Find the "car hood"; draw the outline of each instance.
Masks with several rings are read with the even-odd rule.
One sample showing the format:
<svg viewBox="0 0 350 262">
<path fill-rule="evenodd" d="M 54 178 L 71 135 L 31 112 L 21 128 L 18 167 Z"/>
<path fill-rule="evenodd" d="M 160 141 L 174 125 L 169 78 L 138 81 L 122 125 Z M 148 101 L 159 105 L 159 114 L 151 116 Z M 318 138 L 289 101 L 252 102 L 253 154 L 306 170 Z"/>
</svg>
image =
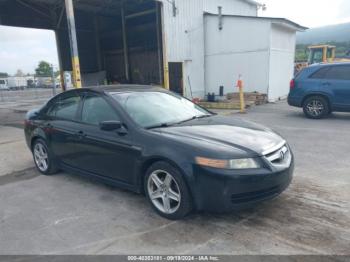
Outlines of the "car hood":
<svg viewBox="0 0 350 262">
<path fill-rule="evenodd" d="M 200 140 L 207 143 L 213 144 L 213 146 L 220 144 L 220 146 L 233 147 L 236 149 L 242 150 L 249 154 L 260 155 L 269 150 L 284 142 L 283 138 L 271 130 L 260 125 L 250 122 L 233 118 L 233 117 L 214 116 L 209 118 L 195 120 L 179 125 L 161 129 L 162 134 L 176 136 L 189 139 Z"/>
</svg>

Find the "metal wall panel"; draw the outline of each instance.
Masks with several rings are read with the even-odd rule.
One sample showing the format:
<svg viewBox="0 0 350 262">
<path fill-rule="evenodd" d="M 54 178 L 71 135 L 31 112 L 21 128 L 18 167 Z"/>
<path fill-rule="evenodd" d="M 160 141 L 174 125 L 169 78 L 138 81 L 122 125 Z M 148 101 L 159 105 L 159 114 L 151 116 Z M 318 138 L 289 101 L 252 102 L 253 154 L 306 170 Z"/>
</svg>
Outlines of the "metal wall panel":
<svg viewBox="0 0 350 262">
<path fill-rule="evenodd" d="M 225 93 L 236 92 L 235 84 L 240 74 L 244 81 L 244 90 L 247 92 L 257 92 L 268 94 L 269 101 L 275 101 L 286 97 L 289 91 L 289 82 L 293 75 L 296 31 L 282 24 L 275 24 L 272 20 L 255 18 L 250 18 L 227 16 L 223 17 L 223 29 L 219 31 L 218 24 L 218 16 L 212 15 L 205 15 L 205 66 L 206 92 L 215 92 L 217 95 L 220 86 L 224 86 Z"/>
<path fill-rule="evenodd" d="M 289 92 L 289 85 L 290 81 L 293 77 L 294 73 L 294 62 L 295 54 L 296 36 L 295 31 L 289 29 L 280 25 L 276 24 L 271 24 L 271 38 L 270 65 L 269 69 L 270 73 L 269 80 L 269 91 L 268 95 L 270 101 L 275 101 L 281 99 L 286 98 Z"/>
<path fill-rule="evenodd" d="M 205 97 L 205 61 L 204 20 L 203 16 L 205 12 L 218 13 L 218 6 L 222 6 L 224 14 L 229 14 L 248 15 L 253 16 L 257 15 L 257 11 L 256 7 L 244 1 L 238 0 L 176 0 L 177 14 L 173 17 L 173 5 L 166 0 L 160 0 L 163 4 L 163 9 L 164 29 L 166 48 L 166 54 L 168 62 L 184 62 L 184 84 L 186 96 L 191 98 L 191 92 L 193 97 Z M 190 93 L 190 86 L 192 90 Z"/>
<path fill-rule="evenodd" d="M 270 22 L 251 19 L 232 17 L 223 17 L 223 30 L 218 30 L 218 16 L 206 15 L 205 20 L 206 27 L 205 34 L 206 49 L 205 52 L 206 92 L 214 93 L 218 94 L 219 86 L 224 86 L 225 93 L 230 93 L 239 91 L 235 86 L 240 74 L 244 81 L 244 90 L 248 92 L 253 92 L 255 91 L 267 94 L 269 79 L 269 69 Z"/>
</svg>

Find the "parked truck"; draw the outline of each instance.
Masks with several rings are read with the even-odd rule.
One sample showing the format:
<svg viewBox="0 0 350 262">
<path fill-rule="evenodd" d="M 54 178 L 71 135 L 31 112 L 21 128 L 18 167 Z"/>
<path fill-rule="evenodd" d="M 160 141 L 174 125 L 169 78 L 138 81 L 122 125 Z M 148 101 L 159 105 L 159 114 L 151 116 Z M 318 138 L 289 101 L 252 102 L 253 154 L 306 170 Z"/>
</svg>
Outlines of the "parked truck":
<svg viewBox="0 0 350 262">
<path fill-rule="evenodd" d="M 27 81 L 25 77 L 18 77 L 14 76 L 12 77 L 8 77 L 7 80 L 8 83 L 7 84 L 9 89 L 12 90 L 25 90 L 23 89 L 27 88 Z"/>
<path fill-rule="evenodd" d="M 36 84 L 37 88 L 52 88 L 53 86 L 53 84 L 52 77 L 36 77 Z"/>
</svg>

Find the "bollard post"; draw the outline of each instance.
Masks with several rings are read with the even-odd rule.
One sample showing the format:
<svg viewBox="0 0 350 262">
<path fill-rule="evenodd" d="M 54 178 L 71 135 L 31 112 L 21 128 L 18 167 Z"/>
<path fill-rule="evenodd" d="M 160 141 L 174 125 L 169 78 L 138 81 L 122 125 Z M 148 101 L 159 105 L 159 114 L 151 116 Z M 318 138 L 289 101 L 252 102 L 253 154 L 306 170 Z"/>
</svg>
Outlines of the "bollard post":
<svg viewBox="0 0 350 262">
<path fill-rule="evenodd" d="M 240 105 L 240 113 L 244 114 L 245 113 L 246 113 L 245 107 L 245 103 L 243 87 L 244 83 L 243 85 L 243 80 L 241 79 L 241 75 L 240 75 L 238 80 L 237 82 L 237 86 L 239 89 Z"/>
</svg>

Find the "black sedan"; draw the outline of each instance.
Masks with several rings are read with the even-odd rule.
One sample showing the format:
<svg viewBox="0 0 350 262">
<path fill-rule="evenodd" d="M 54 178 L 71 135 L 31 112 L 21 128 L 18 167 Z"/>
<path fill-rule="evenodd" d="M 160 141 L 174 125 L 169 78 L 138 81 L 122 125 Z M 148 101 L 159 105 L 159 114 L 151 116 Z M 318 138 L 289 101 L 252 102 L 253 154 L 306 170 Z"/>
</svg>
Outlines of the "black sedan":
<svg viewBox="0 0 350 262">
<path fill-rule="evenodd" d="M 240 209 L 277 196 L 287 188 L 291 181 L 294 167 L 293 155 L 286 141 L 273 131 L 259 125 L 229 117 L 217 116 L 180 96 L 163 89 L 147 86 L 108 86 L 110 87 L 87 88 L 68 91 L 56 96 L 40 109 L 28 112 L 25 123 L 25 136 L 38 170 L 45 175 L 50 175 L 62 170 L 95 178 L 116 186 L 145 194 L 155 210 L 162 216 L 171 219 L 181 219 L 192 210 L 203 210 L 219 212 Z"/>
</svg>

